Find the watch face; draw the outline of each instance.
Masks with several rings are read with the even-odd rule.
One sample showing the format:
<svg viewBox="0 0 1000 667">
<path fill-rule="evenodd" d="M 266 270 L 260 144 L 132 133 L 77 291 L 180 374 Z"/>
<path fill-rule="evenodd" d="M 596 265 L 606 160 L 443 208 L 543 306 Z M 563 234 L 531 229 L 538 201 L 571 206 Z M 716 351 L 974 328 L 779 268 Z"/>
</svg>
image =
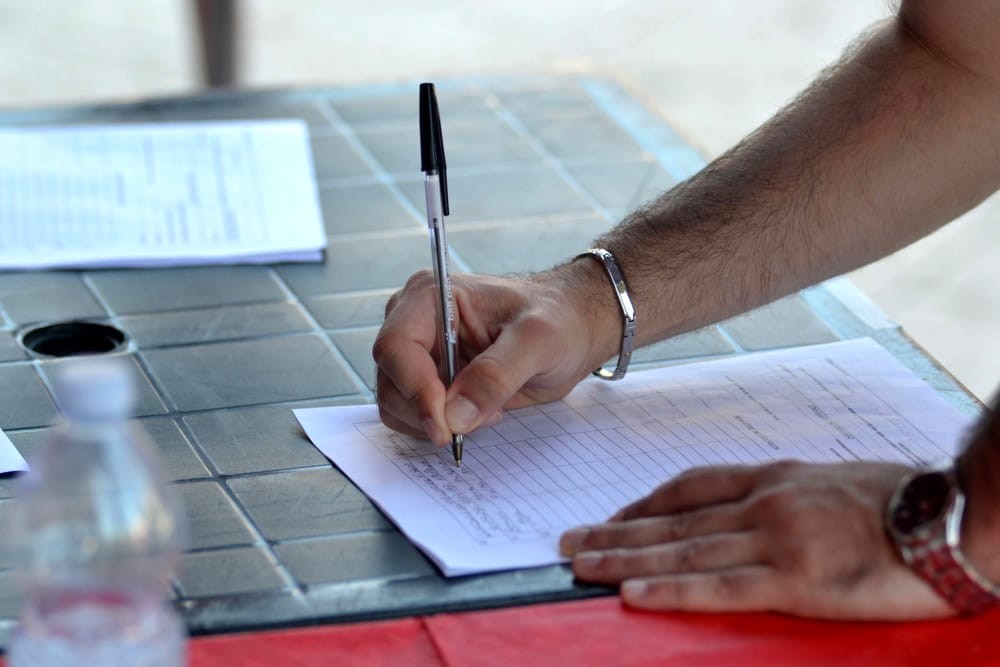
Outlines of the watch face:
<svg viewBox="0 0 1000 667">
<path fill-rule="evenodd" d="M 918 536 L 922 529 L 935 524 L 942 519 L 950 503 L 952 492 L 952 485 L 946 474 L 939 472 L 929 472 L 920 474 L 911 479 L 902 490 L 901 494 L 891 513 L 891 524 L 894 531 L 901 536 Z"/>
</svg>

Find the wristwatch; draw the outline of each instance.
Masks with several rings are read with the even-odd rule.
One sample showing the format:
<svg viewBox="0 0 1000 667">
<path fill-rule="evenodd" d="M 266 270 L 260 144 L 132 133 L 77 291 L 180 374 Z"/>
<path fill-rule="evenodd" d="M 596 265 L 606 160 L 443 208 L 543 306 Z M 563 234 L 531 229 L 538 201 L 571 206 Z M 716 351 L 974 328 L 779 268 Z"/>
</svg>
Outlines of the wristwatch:
<svg viewBox="0 0 1000 667">
<path fill-rule="evenodd" d="M 961 526 L 966 503 L 955 468 L 949 464 L 928 470 L 918 471 L 902 479 L 886 508 L 885 521 L 886 529 L 907 565 L 924 580 L 960 614 L 969 615 L 981 613 L 1000 602 L 1000 588 L 991 582 L 968 561 L 960 549 Z"/>
</svg>

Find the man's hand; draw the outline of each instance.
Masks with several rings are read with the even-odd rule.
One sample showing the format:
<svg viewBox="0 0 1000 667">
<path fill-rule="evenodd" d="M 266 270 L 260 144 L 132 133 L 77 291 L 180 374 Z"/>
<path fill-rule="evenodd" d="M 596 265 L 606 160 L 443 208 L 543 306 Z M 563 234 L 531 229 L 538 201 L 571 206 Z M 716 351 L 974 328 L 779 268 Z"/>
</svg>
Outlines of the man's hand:
<svg viewBox="0 0 1000 667">
<path fill-rule="evenodd" d="M 377 364 L 377 398 L 381 420 L 394 430 L 429 439 L 440 445 L 448 443 L 452 433 L 466 433 L 483 424 L 499 421 L 501 410 L 560 399 L 593 368 L 591 359 L 595 347 L 587 305 L 573 299 L 574 294 L 586 295 L 586 290 L 572 290 L 553 273 L 527 278 L 500 278 L 472 275 L 454 275 L 453 280 L 459 340 L 460 370 L 447 392 L 439 376 L 438 322 L 436 312 L 437 292 L 431 272 L 425 271 L 413 275 L 403 289 L 391 297 L 386 308 L 386 318 L 372 350 Z M 562 273 L 572 276 L 581 269 L 568 265 Z"/>
<path fill-rule="evenodd" d="M 690 470 L 619 512 L 605 524 L 575 529 L 563 535 L 560 546 L 564 554 L 573 557 L 573 571 L 580 580 L 619 585 L 625 603 L 638 608 L 701 611 L 774 611 L 815 618 L 899 620 L 950 616 L 954 611 L 902 563 L 883 528 L 883 511 L 896 485 L 909 469 L 899 465 L 880 463 L 816 464 L 784 462 L 756 467 L 713 467 Z"/>
</svg>

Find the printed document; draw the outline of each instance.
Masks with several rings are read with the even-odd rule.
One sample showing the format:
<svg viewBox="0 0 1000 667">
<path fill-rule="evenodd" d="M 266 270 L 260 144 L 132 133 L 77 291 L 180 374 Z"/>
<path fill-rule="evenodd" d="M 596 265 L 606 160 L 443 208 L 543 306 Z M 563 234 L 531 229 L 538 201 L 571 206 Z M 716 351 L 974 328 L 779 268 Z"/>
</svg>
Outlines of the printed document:
<svg viewBox="0 0 1000 667">
<path fill-rule="evenodd" d="M 0 131 L 0 269 L 74 268 L 294 261 L 320 261 L 327 242 L 320 211 L 306 124 L 297 120 L 31 128 Z"/>
<path fill-rule="evenodd" d="M 297 409 L 295 415 L 314 444 L 346 474 L 448 576 L 560 563 L 557 545 L 560 534 L 571 527 L 599 522 L 686 469 L 709 464 L 752 464 L 787 459 L 827 462 L 867 459 L 926 465 L 952 456 L 974 418 L 959 411 L 874 341 L 863 339 L 634 372 L 618 383 L 589 378 L 562 401 L 507 412 L 500 424 L 466 435 L 462 468 L 455 467 L 449 447 L 436 449 L 428 443 L 391 431 L 380 423 L 374 405 Z"/>
</svg>

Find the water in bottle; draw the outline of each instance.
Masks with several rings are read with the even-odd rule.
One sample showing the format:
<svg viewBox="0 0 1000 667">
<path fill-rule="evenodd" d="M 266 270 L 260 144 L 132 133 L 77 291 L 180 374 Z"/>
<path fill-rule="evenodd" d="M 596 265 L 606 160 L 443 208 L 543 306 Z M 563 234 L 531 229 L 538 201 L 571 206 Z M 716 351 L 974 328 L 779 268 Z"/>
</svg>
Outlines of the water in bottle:
<svg viewBox="0 0 1000 667">
<path fill-rule="evenodd" d="M 176 493 L 163 479 L 153 444 L 131 418 L 137 397 L 132 366 L 120 358 L 65 360 L 54 365 L 53 390 L 63 417 L 52 438 L 31 461 L 31 471 L 22 478 L 10 533 L 23 599 L 22 614 L 7 651 L 10 667 L 49 667 L 72 665 L 92 667 L 178 667 L 186 663 L 183 623 L 166 600 L 170 579 L 185 538 L 185 524 Z"/>
</svg>

